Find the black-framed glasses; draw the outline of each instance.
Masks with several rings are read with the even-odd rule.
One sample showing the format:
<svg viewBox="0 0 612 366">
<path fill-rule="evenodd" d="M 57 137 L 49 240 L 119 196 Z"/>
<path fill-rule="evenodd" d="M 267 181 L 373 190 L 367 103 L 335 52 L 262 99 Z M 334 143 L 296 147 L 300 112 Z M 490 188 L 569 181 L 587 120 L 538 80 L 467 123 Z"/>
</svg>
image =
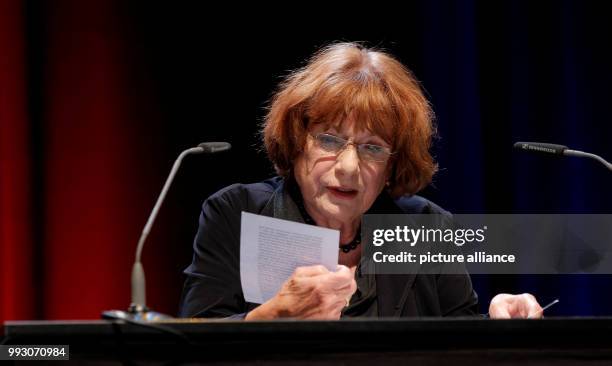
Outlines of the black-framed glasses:
<svg viewBox="0 0 612 366">
<path fill-rule="evenodd" d="M 319 133 L 317 134 L 310 134 L 314 139 L 318 147 L 324 151 L 335 154 L 339 154 L 341 152 L 350 144 L 355 146 L 360 159 L 365 161 L 380 162 L 386 162 L 393 153 L 390 148 L 378 145 L 370 144 L 358 144 L 340 137 L 327 133 Z"/>
</svg>

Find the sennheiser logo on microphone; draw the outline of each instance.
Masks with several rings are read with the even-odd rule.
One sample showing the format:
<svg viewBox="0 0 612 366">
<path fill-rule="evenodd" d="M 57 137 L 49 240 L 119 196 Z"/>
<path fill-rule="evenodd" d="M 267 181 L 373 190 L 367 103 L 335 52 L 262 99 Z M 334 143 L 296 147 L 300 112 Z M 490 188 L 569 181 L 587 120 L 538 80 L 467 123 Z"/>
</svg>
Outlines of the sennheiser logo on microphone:
<svg viewBox="0 0 612 366">
<path fill-rule="evenodd" d="M 523 146 L 524 149 L 539 151 L 551 153 L 556 153 L 556 151 L 555 149 L 547 148 L 539 146 L 536 146 L 525 144 Z"/>
</svg>

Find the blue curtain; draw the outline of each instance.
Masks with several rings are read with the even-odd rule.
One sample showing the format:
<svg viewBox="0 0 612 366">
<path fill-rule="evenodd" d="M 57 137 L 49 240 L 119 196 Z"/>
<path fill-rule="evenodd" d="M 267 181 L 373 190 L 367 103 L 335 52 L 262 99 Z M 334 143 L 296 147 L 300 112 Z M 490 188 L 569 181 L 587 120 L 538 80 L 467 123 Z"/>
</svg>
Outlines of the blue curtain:
<svg viewBox="0 0 612 366">
<path fill-rule="evenodd" d="M 537 141 L 563 144 L 575 149 L 589 151 L 612 160 L 611 136 L 612 122 L 608 114 L 611 99 L 612 63 L 608 52 L 612 27 L 605 19 L 607 12 L 588 2 L 480 2 L 466 0 L 461 2 L 424 1 L 419 4 L 422 20 L 419 33 L 422 37 L 418 76 L 429 93 L 437 116 L 440 138 L 436 146 L 436 154 L 441 168 L 434 185 L 424 194 L 455 213 L 608 213 L 612 211 L 612 173 L 594 161 L 523 154 L 511 150 L 514 141 Z M 612 315 L 611 275 L 553 275 L 491 276 L 477 275 L 473 279 L 482 301 L 483 313 L 491 297 L 500 292 L 531 292 L 544 304 L 558 297 L 561 303 L 547 311 L 547 315 Z"/>
</svg>

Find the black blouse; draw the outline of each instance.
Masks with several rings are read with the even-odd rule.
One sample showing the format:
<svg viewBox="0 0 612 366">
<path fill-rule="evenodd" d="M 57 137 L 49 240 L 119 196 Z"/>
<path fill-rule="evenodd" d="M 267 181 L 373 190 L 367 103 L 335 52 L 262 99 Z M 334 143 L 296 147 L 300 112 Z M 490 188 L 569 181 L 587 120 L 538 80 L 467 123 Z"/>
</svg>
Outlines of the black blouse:
<svg viewBox="0 0 612 366">
<path fill-rule="evenodd" d="M 251 184 L 236 184 L 225 188 L 209 197 L 203 204 L 198 230 L 194 242 L 194 252 L 192 264 L 184 271 L 186 277 L 179 313 L 180 317 L 222 317 L 241 318 L 260 304 L 246 303 L 242 293 L 239 264 L 240 242 L 240 220 L 242 211 L 263 215 L 306 222 L 310 219 L 303 207 L 288 217 L 286 212 L 277 208 L 286 189 L 294 207 L 298 207 L 301 196 L 296 196 L 295 185 L 293 187 L 279 176 L 259 183 Z M 454 275 L 413 274 L 397 275 L 362 275 L 361 262 L 355 274 L 358 289 L 351 299 L 349 306 L 343 311 L 343 316 L 378 317 L 443 316 L 468 316 L 477 314 L 477 297 L 468 274 Z M 424 214 L 428 213 L 449 214 L 438 206 L 419 196 L 403 197 L 395 201 L 384 191 L 367 213 L 403 213 Z"/>
</svg>

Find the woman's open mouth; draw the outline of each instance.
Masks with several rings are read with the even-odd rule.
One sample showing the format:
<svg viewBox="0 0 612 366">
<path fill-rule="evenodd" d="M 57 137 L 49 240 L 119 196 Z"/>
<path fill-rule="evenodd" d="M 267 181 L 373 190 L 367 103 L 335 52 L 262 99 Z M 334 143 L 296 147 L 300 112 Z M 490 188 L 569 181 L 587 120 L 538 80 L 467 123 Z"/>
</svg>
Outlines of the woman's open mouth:
<svg viewBox="0 0 612 366">
<path fill-rule="evenodd" d="M 331 192 L 333 196 L 344 199 L 351 199 L 357 196 L 358 192 L 357 190 L 348 188 L 338 187 L 327 187 L 327 189 Z"/>
</svg>

